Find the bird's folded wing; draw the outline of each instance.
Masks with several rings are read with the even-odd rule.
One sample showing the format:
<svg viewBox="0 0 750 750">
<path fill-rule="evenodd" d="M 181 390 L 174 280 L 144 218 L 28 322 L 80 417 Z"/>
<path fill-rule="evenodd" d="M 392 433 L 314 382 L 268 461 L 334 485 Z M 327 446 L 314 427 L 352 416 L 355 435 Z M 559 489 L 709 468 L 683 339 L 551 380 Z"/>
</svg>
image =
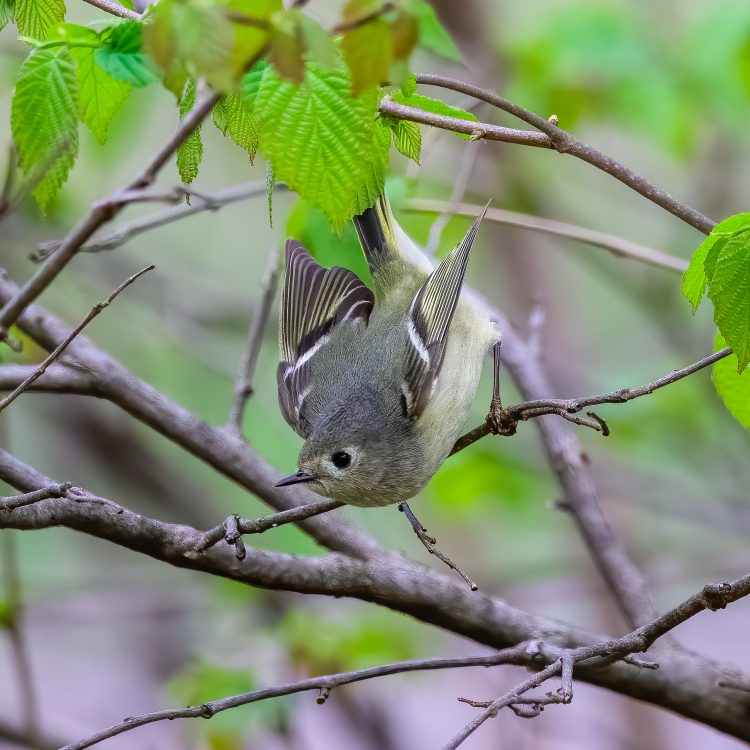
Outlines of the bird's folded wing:
<svg viewBox="0 0 750 750">
<path fill-rule="evenodd" d="M 484 212 L 475 221 L 462 241 L 441 262 L 418 292 L 410 308 L 406 323 L 407 331 L 404 379 L 402 389 L 408 415 L 413 419 L 418 418 L 428 403 L 443 362 L 449 330 L 461 290 L 471 248 Z"/>
<path fill-rule="evenodd" d="M 327 269 L 320 266 L 297 240 L 286 240 L 286 276 L 282 295 L 280 321 L 280 344 L 281 360 L 277 374 L 279 401 L 282 413 L 288 424 L 304 438 L 306 429 L 300 417 L 304 401 L 310 390 L 309 376 L 311 360 L 328 341 L 335 327 L 347 321 L 368 321 L 374 302 L 373 294 L 351 271 L 338 267 Z"/>
</svg>

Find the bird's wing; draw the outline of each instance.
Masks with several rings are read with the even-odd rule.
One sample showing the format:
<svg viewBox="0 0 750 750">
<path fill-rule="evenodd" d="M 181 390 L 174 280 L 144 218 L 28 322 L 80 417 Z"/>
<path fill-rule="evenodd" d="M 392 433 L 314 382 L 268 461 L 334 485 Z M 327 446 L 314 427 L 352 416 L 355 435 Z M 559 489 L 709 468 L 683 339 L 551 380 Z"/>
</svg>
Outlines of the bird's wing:
<svg viewBox="0 0 750 750">
<path fill-rule="evenodd" d="M 284 418 L 293 429 L 304 437 L 305 428 L 300 419 L 303 403 L 310 390 L 309 376 L 311 360 L 328 341 L 334 328 L 346 321 L 368 321 L 374 302 L 374 295 L 351 271 L 338 267 L 328 269 L 321 267 L 297 240 L 286 241 L 285 281 L 282 295 L 280 319 L 280 362 L 277 374 L 279 402 Z"/>
<path fill-rule="evenodd" d="M 407 330 L 405 372 L 402 389 L 408 415 L 413 419 L 418 418 L 428 403 L 443 361 L 450 326 L 460 294 L 471 248 L 484 212 L 477 218 L 464 238 L 441 262 L 418 292 L 411 305 L 406 322 Z"/>
</svg>

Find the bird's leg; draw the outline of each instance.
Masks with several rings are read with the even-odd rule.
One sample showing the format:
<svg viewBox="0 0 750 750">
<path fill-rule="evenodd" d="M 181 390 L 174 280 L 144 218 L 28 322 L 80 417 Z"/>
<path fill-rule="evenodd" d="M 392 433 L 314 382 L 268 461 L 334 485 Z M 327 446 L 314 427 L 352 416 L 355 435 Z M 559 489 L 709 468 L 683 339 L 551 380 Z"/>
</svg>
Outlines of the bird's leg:
<svg viewBox="0 0 750 750">
<path fill-rule="evenodd" d="M 417 518 L 406 501 L 398 504 L 398 508 L 407 518 L 410 522 L 415 533 L 429 553 L 434 555 L 442 561 L 450 568 L 456 571 L 470 587 L 472 591 L 478 590 L 477 584 L 470 578 L 454 563 L 445 555 L 438 550 L 436 546 L 437 542 L 435 538 L 428 535 L 426 529 Z"/>
<path fill-rule="evenodd" d="M 493 345 L 493 390 L 489 413 L 485 419 L 492 433 L 496 435 L 513 435 L 516 431 L 516 421 L 509 416 L 505 411 L 502 406 L 500 394 L 500 374 L 501 360 L 500 356 L 501 346 L 501 342 L 499 341 Z"/>
</svg>

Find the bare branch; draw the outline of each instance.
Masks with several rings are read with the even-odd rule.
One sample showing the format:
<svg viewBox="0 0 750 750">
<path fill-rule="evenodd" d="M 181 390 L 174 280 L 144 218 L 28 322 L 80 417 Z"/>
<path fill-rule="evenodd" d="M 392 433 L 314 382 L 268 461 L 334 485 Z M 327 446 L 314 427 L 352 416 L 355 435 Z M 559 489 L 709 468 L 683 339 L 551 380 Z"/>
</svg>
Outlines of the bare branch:
<svg viewBox="0 0 750 750">
<path fill-rule="evenodd" d="M 118 226 L 111 232 L 101 237 L 94 237 L 80 248 L 79 252 L 96 252 L 112 250 L 126 243 L 131 238 L 149 230 L 160 227 L 181 219 L 208 211 L 214 211 L 226 205 L 261 195 L 267 195 L 266 179 L 239 184 L 211 193 L 198 193 L 189 190 L 189 195 L 198 199 L 189 203 L 183 202 L 176 206 L 151 213 Z M 32 260 L 43 260 L 60 247 L 62 241 L 55 240 L 42 243 L 31 257 Z M 285 191 L 288 187 L 283 183 L 276 183 L 273 189 L 277 191 Z"/>
<path fill-rule="evenodd" d="M 472 591 L 478 591 L 478 585 L 458 566 L 448 557 L 437 548 L 437 540 L 428 534 L 426 529 L 417 518 L 406 501 L 398 504 L 399 511 L 403 512 L 409 521 L 417 537 L 430 554 L 438 558 L 447 566 L 458 574 L 466 583 Z"/>
<path fill-rule="evenodd" d="M 39 489 L 18 495 L 0 498 L 0 511 L 4 511 L 9 512 L 21 507 L 28 506 L 47 499 L 65 497 L 67 493 L 72 487 L 72 483 L 68 482 L 61 483 L 53 483 Z"/>
<path fill-rule="evenodd" d="M 526 145 L 534 145 L 554 149 L 561 153 L 570 154 L 609 174 L 657 205 L 663 208 L 705 234 L 709 234 L 715 225 L 715 221 L 658 187 L 629 168 L 585 143 L 553 123 L 494 93 L 473 85 L 443 76 L 428 74 L 417 74 L 416 79 L 418 84 L 437 86 L 472 96 L 506 112 L 531 125 L 546 136 L 546 140 L 538 142 L 526 142 Z M 503 138 L 494 138 L 490 135 L 482 135 L 488 139 L 507 140 Z M 512 142 L 525 143 L 522 139 Z M 441 127 L 436 121 L 435 126 Z"/>
<path fill-rule="evenodd" d="M 668 612 L 645 625 L 618 639 L 569 650 L 563 650 L 557 660 L 498 699 L 487 703 L 484 711 L 468 724 L 442 749 L 455 750 L 488 719 L 493 717 L 504 707 L 513 705 L 525 693 L 557 675 L 561 675 L 561 687 L 556 697 L 538 703 L 569 703 L 572 698 L 572 681 L 574 665 L 600 657 L 606 664 L 634 653 L 644 652 L 659 638 L 702 611 L 723 609 L 729 604 L 750 594 L 750 575 L 746 575 L 730 583 L 708 584 L 701 591 Z"/>
<path fill-rule="evenodd" d="M 120 5 L 112 0 L 85 0 L 83 1 L 110 14 L 121 18 L 134 19 L 140 19 L 141 15 L 138 13 Z"/>
<path fill-rule="evenodd" d="M 491 222 L 530 229 L 536 231 L 572 239 L 604 249 L 618 257 L 639 261 L 654 267 L 670 270 L 682 273 L 687 269 L 687 261 L 637 243 L 609 234 L 562 222 L 503 209 L 489 207 L 485 219 Z M 441 212 L 441 217 L 447 213 L 472 217 L 476 217 L 483 211 L 483 207 L 471 204 L 412 198 L 405 202 L 404 207 L 407 211 L 428 212 Z"/>
<path fill-rule="evenodd" d="M 530 131 L 503 127 L 491 124 L 439 115 L 417 108 L 397 103 L 385 96 L 379 103 L 379 110 L 381 114 L 398 119 L 408 120 L 438 128 L 466 134 L 474 137 L 488 140 L 504 142 L 550 149 L 555 148 L 547 135 Z"/>
<path fill-rule="evenodd" d="M 725 348 L 687 366 L 671 372 L 655 380 L 638 387 L 628 387 L 604 394 L 585 397 L 562 399 L 539 399 L 522 402 L 502 409 L 500 418 L 509 431 L 502 434 L 514 434 L 513 427 L 520 421 L 525 421 L 547 415 L 557 415 L 577 424 L 584 424 L 600 431 L 606 436 L 610 433 L 605 421 L 592 412 L 587 412 L 593 423 L 586 422 L 572 416 L 591 406 L 605 404 L 621 404 L 648 395 L 661 388 L 674 383 L 717 362 L 732 354 L 730 346 Z M 462 436 L 455 444 L 450 455 L 457 453 L 478 440 L 492 433 L 492 428 L 489 423 L 484 423 Z"/>
<path fill-rule="evenodd" d="M 160 721 L 189 718 L 200 718 L 209 719 L 223 711 L 267 699 L 313 690 L 329 691 L 344 685 L 390 675 L 418 671 L 430 671 L 481 666 L 485 667 L 517 663 L 525 658 L 523 645 L 501 651 L 489 656 L 417 659 L 341 673 L 309 678 L 273 688 L 268 688 L 206 702 L 200 705 L 183 709 L 169 709 L 127 718 L 121 722 L 78 742 L 67 745 L 60 750 L 83 750 L 110 738 L 144 725 Z"/>
<path fill-rule="evenodd" d="M 97 303 L 88 314 L 52 352 L 48 356 L 34 372 L 20 384 L 8 395 L 0 401 L 0 413 L 45 373 L 48 368 L 65 350 L 78 335 L 85 329 L 87 325 L 112 303 L 117 296 L 126 288 L 147 272 L 155 268 L 155 265 L 149 265 L 128 278 L 113 291 L 106 300 Z"/>
<path fill-rule="evenodd" d="M 439 215 L 435 220 L 430 228 L 427 244 L 424 249 L 426 255 L 430 258 L 434 258 L 443 232 L 453 215 L 457 212 L 457 208 L 461 203 L 474 170 L 479 152 L 480 144 L 476 143 L 471 143 L 466 145 L 460 169 L 453 186 L 453 190 L 449 201 L 443 204 Z"/>
<path fill-rule="evenodd" d="M 334 553 L 311 558 L 253 549 L 242 562 L 223 545 L 202 553 L 196 551 L 205 535 L 192 527 L 161 522 L 136 514 L 114 503 L 76 488 L 73 496 L 47 499 L 0 516 L 0 528 L 37 529 L 63 525 L 176 565 L 213 574 L 256 586 L 309 593 L 348 596 L 381 604 L 501 650 L 544 634 L 545 645 L 541 654 L 527 648 L 524 663 L 532 667 L 560 658 L 563 651 L 598 643 L 603 640 L 575 627 L 519 611 L 498 599 L 472 592 L 456 580 L 407 561 L 400 554 L 384 552 L 365 561 Z M 590 670 L 582 666 L 578 678 L 668 708 L 746 740 L 750 740 L 750 716 L 736 689 L 717 690 L 718 683 L 750 684 L 750 679 L 734 670 L 688 652 L 671 649 L 659 655 L 659 670 L 649 680 L 630 664 L 608 663 Z M 0 478 L 26 493 L 53 484 L 52 480 L 0 450 Z M 640 641 L 645 646 L 700 609 L 691 599 L 676 612 L 649 625 Z M 746 594 L 744 578 L 742 584 L 714 587 L 702 595 L 705 604 L 715 608 Z"/>
<path fill-rule="evenodd" d="M 251 315 L 245 352 L 239 370 L 235 384 L 234 395 L 234 402 L 230 411 L 227 427 L 235 431 L 238 435 L 242 435 L 242 425 L 248 400 L 253 395 L 253 380 L 258 358 L 277 288 L 279 270 L 278 265 L 278 251 L 275 247 L 269 255 L 261 287 L 260 298 Z"/>
<path fill-rule="evenodd" d="M 0 311 L 0 339 L 5 339 L 9 328 L 32 301 L 41 294 L 74 257 L 80 248 L 100 226 L 114 218 L 129 201 L 128 194 L 136 196 L 138 191 L 151 185 L 160 170 L 171 156 L 210 112 L 220 97 L 219 93 L 209 93 L 197 102 L 195 106 L 184 118 L 174 134 L 152 159 L 143 171 L 125 190 L 115 193 L 106 200 L 96 203 L 89 214 L 69 233 L 58 249 L 18 292 L 14 297 L 6 302 Z"/>
</svg>

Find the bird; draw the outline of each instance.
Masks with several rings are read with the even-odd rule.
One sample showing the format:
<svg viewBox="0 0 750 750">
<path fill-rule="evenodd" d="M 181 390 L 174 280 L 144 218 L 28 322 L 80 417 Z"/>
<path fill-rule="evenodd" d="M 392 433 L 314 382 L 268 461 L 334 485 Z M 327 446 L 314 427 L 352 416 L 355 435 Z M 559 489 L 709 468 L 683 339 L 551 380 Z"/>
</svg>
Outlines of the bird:
<svg viewBox="0 0 750 750">
<path fill-rule="evenodd" d="M 449 454 L 461 432 L 477 392 L 484 358 L 494 348 L 495 388 L 489 418 L 491 424 L 498 404 L 497 377 L 501 331 L 483 304 L 462 286 L 470 251 L 485 212 L 478 216 L 461 242 L 435 267 L 395 221 L 387 197 L 382 193 L 372 206 L 353 219 L 372 277 L 372 291 L 352 272 L 341 267 L 323 268 L 297 240 L 287 239 L 285 246 L 285 277 L 279 315 L 280 361 L 277 372 L 279 405 L 284 419 L 304 441 L 298 459 L 296 472 L 276 483 L 280 487 L 305 483 L 314 493 L 354 506 L 372 507 L 406 502 L 426 485 Z"/>
</svg>

